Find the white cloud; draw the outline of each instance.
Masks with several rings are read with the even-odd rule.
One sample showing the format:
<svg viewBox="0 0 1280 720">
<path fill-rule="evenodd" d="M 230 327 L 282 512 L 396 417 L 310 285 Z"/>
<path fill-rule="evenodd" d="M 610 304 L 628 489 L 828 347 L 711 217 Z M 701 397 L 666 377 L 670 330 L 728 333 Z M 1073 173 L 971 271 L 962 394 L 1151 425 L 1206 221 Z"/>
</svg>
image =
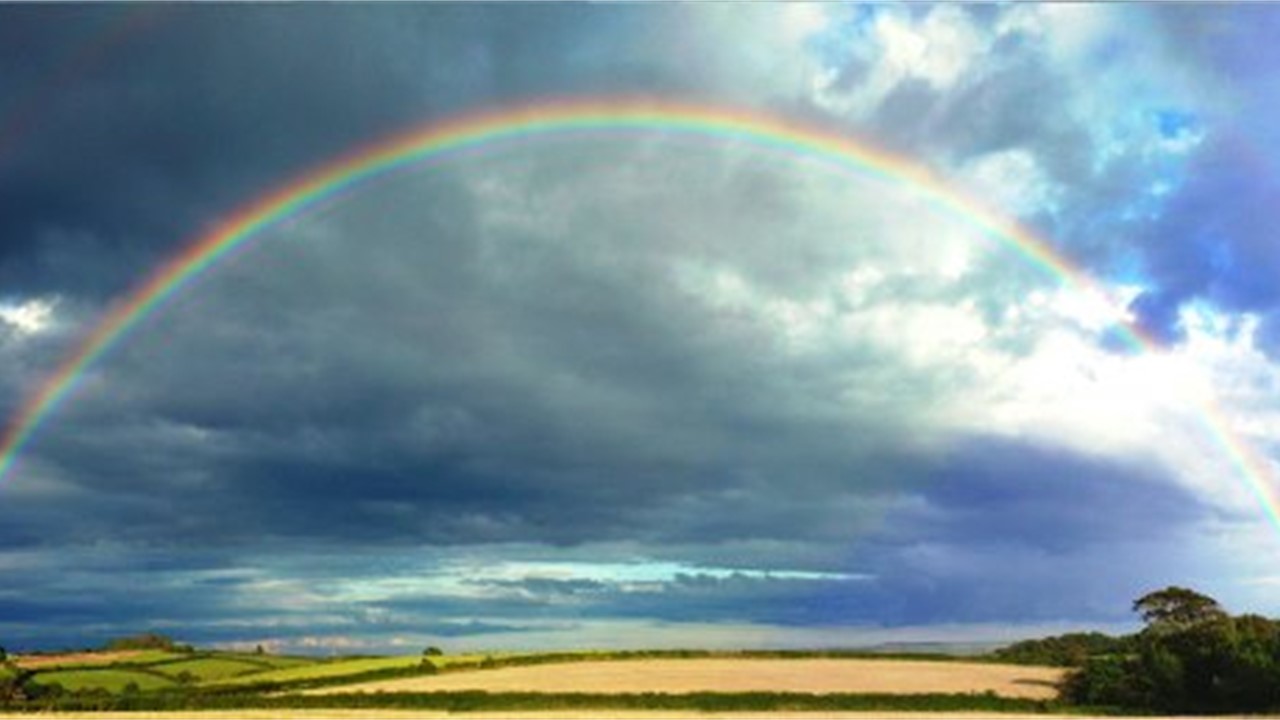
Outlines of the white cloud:
<svg viewBox="0 0 1280 720">
<path fill-rule="evenodd" d="M 976 56 L 985 50 L 983 38 L 964 10 L 955 6 L 937 6 L 922 22 L 912 28 L 892 15 L 886 15 L 878 28 L 885 51 L 885 61 L 907 77 L 918 77 L 927 81 L 936 89 L 944 90 L 955 84 L 958 78 L 968 71 Z"/>
<path fill-rule="evenodd" d="M 980 350 L 989 333 L 989 328 L 981 318 L 975 302 L 969 301 L 955 303 L 898 301 L 880 303 L 862 312 L 850 314 L 843 318 L 835 337 L 850 343 L 871 343 L 898 353 L 905 372 L 956 369 L 957 362 Z"/>
<path fill-rule="evenodd" d="M 1078 324 L 1079 310 L 1069 301 L 1038 301 L 1058 310 L 1059 326 L 1040 315 L 1044 328 L 1037 333 L 1034 345 L 1027 353 L 987 367 L 974 363 L 982 377 L 970 401 L 958 404 L 971 410 L 957 423 L 1071 446 L 1085 453 L 1127 457 L 1157 464 L 1213 504 L 1255 515 L 1258 504 L 1219 436 L 1225 430 L 1261 451 L 1280 428 L 1280 412 L 1271 389 L 1280 381 L 1280 375 L 1249 343 L 1247 333 L 1234 332 L 1224 318 L 1203 307 L 1184 312 L 1189 338 L 1185 345 L 1165 350 L 1136 353 L 1115 352 L 1098 346 L 1095 333 L 1106 328 L 1106 324 Z"/>
<path fill-rule="evenodd" d="M 1044 212 L 1052 212 L 1056 207 L 1060 189 L 1043 170 L 1033 154 L 1024 148 L 1013 148 L 980 155 L 968 160 L 959 170 L 957 180 L 968 186 L 970 193 L 981 200 L 988 207 L 1000 208 L 1003 213 L 1020 217 L 1025 217 Z"/>
<path fill-rule="evenodd" d="M 0 303 L 0 321 L 10 334 L 19 338 L 42 334 L 51 328 L 55 321 L 54 312 L 57 299 L 39 298 L 32 298 L 18 302 Z"/>
<path fill-rule="evenodd" d="M 802 43 L 811 36 L 825 27 L 829 21 L 827 7 L 824 3 L 810 2 L 793 2 L 784 4 L 778 9 L 782 13 L 781 28 L 785 39 L 792 43 Z"/>
<path fill-rule="evenodd" d="M 846 55 L 837 58 L 815 80 L 814 99 L 818 104 L 841 115 L 863 117 L 875 111 L 888 95 L 906 81 L 921 81 L 935 91 L 946 92 L 956 87 L 977 65 L 990 46 L 992 36 L 975 25 L 965 10 L 956 6 L 937 6 L 921 18 L 908 10 L 891 6 L 875 14 L 868 34 L 836 38 L 835 43 L 843 43 Z M 845 63 L 868 66 L 857 82 L 848 83 L 843 76 Z"/>
<path fill-rule="evenodd" d="M 881 379 L 869 388 L 865 367 L 857 366 L 844 390 L 834 390 L 852 417 L 892 403 L 896 389 L 912 385 L 927 389 L 930 412 L 913 418 L 920 433 L 997 434 L 1070 448 L 1081 453 L 1161 468 L 1213 504 L 1253 514 L 1257 505 L 1216 435 L 1224 426 L 1259 445 L 1280 434 L 1280 412 L 1271 389 L 1280 385 L 1280 375 L 1251 344 L 1250 324 L 1233 322 L 1207 308 L 1189 309 L 1184 320 L 1190 334 L 1187 344 L 1170 350 L 1135 352 L 1111 349 L 1102 341 L 1131 318 L 1125 306 L 1141 289 L 1135 286 L 1098 289 L 1067 285 L 1037 290 L 1007 304 L 999 316 L 983 312 L 980 294 L 956 295 L 954 282 L 943 272 L 918 273 L 912 262 L 894 264 L 889 256 L 850 268 L 823 291 L 799 297 L 759 285 L 726 267 L 699 275 L 688 275 L 687 291 L 778 341 L 794 355 L 831 360 L 871 352 L 882 358 Z M 891 232 L 878 241 L 893 243 Z"/>
</svg>

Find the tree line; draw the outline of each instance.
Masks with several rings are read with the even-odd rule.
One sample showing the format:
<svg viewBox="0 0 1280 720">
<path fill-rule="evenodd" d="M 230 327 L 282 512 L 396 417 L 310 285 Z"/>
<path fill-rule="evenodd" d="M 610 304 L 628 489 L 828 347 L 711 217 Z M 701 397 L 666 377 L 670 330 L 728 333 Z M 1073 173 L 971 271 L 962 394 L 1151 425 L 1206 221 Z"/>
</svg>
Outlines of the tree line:
<svg viewBox="0 0 1280 720">
<path fill-rule="evenodd" d="M 1076 633 L 1018 643 L 994 653 L 1004 661 L 1075 667 L 1062 684 L 1062 701 L 1078 706 L 1111 707 L 1135 711 L 1194 714 L 1275 712 L 1280 709 L 1280 622 L 1253 614 L 1234 616 L 1225 611 L 1216 600 L 1193 590 L 1175 586 L 1148 593 L 1133 602 L 1133 609 L 1145 621 L 1142 631 L 1120 638 L 1097 633 Z"/>
</svg>

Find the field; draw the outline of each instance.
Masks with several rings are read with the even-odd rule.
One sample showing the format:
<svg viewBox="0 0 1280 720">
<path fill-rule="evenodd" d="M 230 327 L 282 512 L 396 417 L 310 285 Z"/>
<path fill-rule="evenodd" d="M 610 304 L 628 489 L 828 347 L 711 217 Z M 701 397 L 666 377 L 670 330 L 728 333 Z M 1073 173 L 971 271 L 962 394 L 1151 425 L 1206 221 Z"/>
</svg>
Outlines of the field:
<svg viewBox="0 0 1280 720">
<path fill-rule="evenodd" d="M 1062 712 L 1055 688 L 1064 671 L 1058 668 L 1005 664 L 991 660 L 919 655 L 887 657 L 868 653 L 655 651 L 462 654 L 423 656 L 314 658 L 191 649 L 179 655 L 62 656 L 54 666 L 27 668 L 18 679 L 28 697 L 6 707 L 44 711 L 235 712 L 252 710 L 278 717 L 331 715 L 357 717 L 409 710 L 429 716 L 458 712 L 589 717 L 599 713 L 673 717 L 718 713 L 880 713 L 981 711 L 1000 714 Z"/>
<path fill-rule="evenodd" d="M 151 670 L 175 679 L 185 673 L 201 682 L 214 681 L 252 673 L 260 673 L 270 669 L 268 665 L 243 659 L 227 657 L 208 657 L 182 660 L 150 666 Z"/>
<path fill-rule="evenodd" d="M 404 678 L 338 686 L 307 691 L 314 694 L 357 692 L 423 692 L 477 690 L 492 692 L 599 693 L 786 692 L 811 693 L 979 693 L 990 691 L 1005 697 L 1048 699 L 1056 695 L 1055 683 L 1063 671 L 1052 668 L 976 663 L 905 660 L 849 659 L 779 659 L 699 658 L 679 659 L 610 660 L 527 666 Z"/>
<path fill-rule="evenodd" d="M 172 687 L 174 683 L 167 678 L 147 672 L 136 670 L 110 668 L 108 669 L 75 669 L 44 672 L 39 674 L 39 682 L 43 684 L 58 684 L 68 691 L 74 692 L 80 690 L 95 688 L 102 688 L 114 693 L 121 693 L 130 683 L 134 683 L 142 691 Z"/>
<path fill-rule="evenodd" d="M 418 665 L 420 658 L 416 656 L 395 656 L 389 657 L 361 658 L 314 662 L 298 665 L 280 667 L 233 678 L 218 679 L 208 684 L 215 686 L 242 685 L 261 683 L 287 683 L 305 680 L 322 680 L 385 670 L 411 668 Z"/>
<path fill-rule="evenodd" d="M 312 657 L 304 657 L 241 653 L 218 653 L 218 657 L 244 661 L 266 668 L 275 669 L 297 667 L 315 664 L 322 661 Z"/>
<path fill-rule="evenodd" d="M 92 652 L 64 653 L 41 655 L 28 655 L 13 657 L 13 663 L 22 669 L 49 669 L 57 667 L 73 667 L 104 666 L 117 663 L 146 664 L 185 657 L 181 654 L 163 650 L 123 650 L 107 652 L 100 651 Z"/>
<path fill-rule="evenodd" d="M 230 681 L 244 677 L 303 671 L 324 661 L 308 658 L 218 652 L 182 653 L 154 650 L 129 650 L 131 651 L 70 653 L 19 657 L 12 665 L 3 666 L 4 672 L 14 674 L 19 669 L 30 672 L 32 681 L 45 686 L 57 685 L 67 692 L 100 689 L 119 694 L 132 682 L 141 691 L 158 690 L 185 684 L 191 686 Z M 338 675 L 350 674 L 342 662 L 325 664 L 334 667 Z M 359 668 L 370 661 L 355 661 L 354 667 Z"/>
</svg>

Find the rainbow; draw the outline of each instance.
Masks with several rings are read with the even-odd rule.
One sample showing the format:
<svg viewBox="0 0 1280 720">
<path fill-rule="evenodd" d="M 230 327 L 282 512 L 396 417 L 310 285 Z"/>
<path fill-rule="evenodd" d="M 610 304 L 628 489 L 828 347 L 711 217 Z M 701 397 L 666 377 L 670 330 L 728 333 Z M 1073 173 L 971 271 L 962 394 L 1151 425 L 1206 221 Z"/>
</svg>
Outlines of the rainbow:
<svg viewBox="0 0 1280 720">
<path fill-rule="evenodd" d="M 760 149 L 814 161 L 855 175 L 910 187 L 938 209 L 1012 249 L 1057 280 L 1106 299 L 1105 289 L 1026 227 L 951 186 L 922 165 L 859 140 L 829 130 L 749 112 L 697 105 L 627 99 L 569 102 L 547 102 L 460 117 L 427 125 L 339 156 L 237 210 L 211 230 L 195 238 L 114 306 L 13 415 L 0 442 L 0 481 L 8 475 L 24 447 L 96 363 L 166 301 L 233 252 L 252 243 L 267 230 L 336 201 L 367 184 L 421 164 L 497 144 L 566 135 L 648 132 L 740 142 Z M 1231 431 L 1223 411 L 1213 402 L 1204 407 L 1201 421 L 1234 465 L 1272 524 L 1280 530 L 1280 506 L 1274 493 L 1269 465 Z M 1142 351 L 1157 350 L 1157 344 L 1130 322 L 1120 322 L 1114 330 L 1127 345 Z"/>
</svg>

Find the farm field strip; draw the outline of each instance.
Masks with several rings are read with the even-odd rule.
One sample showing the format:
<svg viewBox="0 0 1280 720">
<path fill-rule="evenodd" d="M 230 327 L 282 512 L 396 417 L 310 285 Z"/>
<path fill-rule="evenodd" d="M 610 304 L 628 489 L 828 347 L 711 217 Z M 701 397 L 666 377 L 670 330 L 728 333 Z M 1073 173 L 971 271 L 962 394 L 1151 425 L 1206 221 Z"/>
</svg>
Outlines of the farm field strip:
<svg viewBox="0 0 1280 720">
<path fill-rule="evenodd" d="M 271 670 L 269 665 L 233 658 L 213 657 L 182 660 L 149 666 L 148 669 L 177 679 L 182 673 L 188 673 L 202 682 L 264 672 Z"/>
<path fill-rule="evenodd" d="M 506 667 L 473 672 L 430 675 L 334 686 L 305 691 L 309 694 L 364 692 L 421 692 L 475 690 L 494 692 L 598 693 L 783 692 L 814 693 L 979 693 L 989 691 L 1008 698 L 1052 699 L 1064 671 L 1054 668 L 986 663 L 859 659 L 740 659 L 706 658 L 582 661 L 569 663 Z"/>
<path fill-rule="evenodd" d="M 216 657 L 240 661 L 257 665 L 264 668 L 279 669 L 312 665 L 325 662 L 322 658 L 245 653 L 231 653 L 217 652 Z"/>
<path fill-rule="evenodd" d="M 287 683 L 314 680 L 327 680 L 379 671 L 411 669 L 419 666 L 423 658 L 417 655 L 329 660 L 319 659 L 310 661 L 300 658 L 268 658 L 274 660 L 295 661 L 278 668 L 206 681 L 204 685 L 221 687 L 237 685 L 251 685 L 261 683 Z M 478 666 L 489 658 L 500 660 L 520 655 L 520 653 L 472 653 L 468 654 L 429 656 L 429 660 L 438 668 L 456 669 L 468 666 Z"/>
<path fill-rule="evenodd" d="M 305 665 L 287 667 L 219 680 L 206 684 L 216 686 L 263 683 L 283 683 L 296 681 L 325 679 L 391 669 L 412 668 L 421 662 L 420 656 L 397 656 L 317 662 Z"/>
<path fill-rule="evenodd" d="M 205 683 L 315 665 L 321 661 L 309 658 L 214 652 L 184 653 L 153 650 L 77 653 L 43 656 L 27 656 L 10 665 L 0 666 L 0 677 L 29 672 L 33 681 L 45 686 L 57 684 L 69 692 L 98 689 L 119 692 L 132 682 L 142 691 L 168 688 L 184 683 Z"/>
<path fill-rule="evenodd" d="M 124 650 L 105 652 L 99 651 L 45 655 L 22 655 L 11 658 L 12 663 L 23 669 L 41 670 L 101 667 L 119 663 L 126 663 L 132 665 L 141 665 L 166 662 L 190 657 L 189 655 L 165 650 Z"/>
<path fill-rule="evenodd" d="M 72 692 L 85 689 L 102 688 L 117 694 L 132 682 L 142 691 L 173 687 L 174 681 L 155 673 L 140 670 L 109 668 L 95 669 L 72 669 L 47 671 L 39 673 L 38 682 L 47 686 L 55 683 Z"/>
</svg>

